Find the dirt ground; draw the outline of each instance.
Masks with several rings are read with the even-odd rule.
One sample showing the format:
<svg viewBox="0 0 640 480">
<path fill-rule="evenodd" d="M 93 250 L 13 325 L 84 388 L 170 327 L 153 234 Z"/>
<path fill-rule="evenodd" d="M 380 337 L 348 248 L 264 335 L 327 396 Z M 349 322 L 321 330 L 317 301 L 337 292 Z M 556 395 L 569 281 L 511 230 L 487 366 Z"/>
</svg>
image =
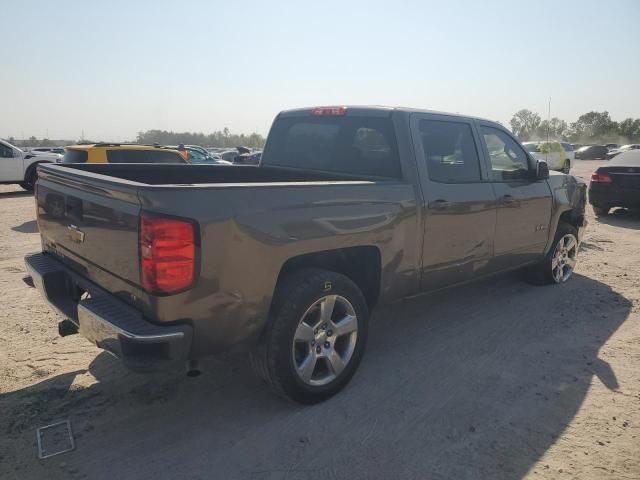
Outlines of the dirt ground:
<svg viewBox="0 0 640 480">
<path fill-rule="evenodd" d="M 23 283 L 23 255 L 40 249 L 32 196 L 13 186 L 0 186 L 0 289 L 0 479 L 175 479 L 327 479 L 469 479 L 474 478 L 640 479 L 640 219 L 622 211 L 598 221 L 589 210 L 589 225 L 576 273 L 568 285 L 533 288 L 514 273 L 406 302 L 375 312 L 367 354 L 351 384 L 333 400 L 309 408 L 276 399 L 250 371 L 245 356 L 231 355 L 206 362 L 203 376 L 188 379 L 182 370 L 147 376 L 124 372 L 117 361 L 78 336 L 57 337 L 57 318 L 36 291 Z M 35 428 L 63 419 L 71 420 L 76 442 L 75 451 L 38 461 Z M 579 161 L 574 173 L 586 178 L 600 162 Z"/>
</svg>

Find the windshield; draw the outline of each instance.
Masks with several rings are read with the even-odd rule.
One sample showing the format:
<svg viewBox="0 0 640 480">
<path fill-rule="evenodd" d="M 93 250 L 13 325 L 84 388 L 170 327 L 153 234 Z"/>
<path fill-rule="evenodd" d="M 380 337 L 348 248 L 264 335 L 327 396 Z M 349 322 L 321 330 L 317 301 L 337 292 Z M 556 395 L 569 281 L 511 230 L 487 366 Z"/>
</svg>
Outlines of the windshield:
<svg viewBox="0 0 640 480">
<path fill-rule="evenodd" d="M 526 143 L 522 145 L 524 146 L 524 148 L 529 152 L 538 152 L 538 144 L 532 143 Z"/>
</svg>

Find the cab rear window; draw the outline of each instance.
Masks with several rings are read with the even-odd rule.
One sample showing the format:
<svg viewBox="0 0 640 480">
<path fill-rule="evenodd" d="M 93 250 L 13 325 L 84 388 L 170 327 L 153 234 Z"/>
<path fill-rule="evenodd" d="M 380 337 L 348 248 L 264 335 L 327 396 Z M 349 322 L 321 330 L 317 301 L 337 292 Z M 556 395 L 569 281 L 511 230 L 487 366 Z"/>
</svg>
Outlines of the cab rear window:
<svg viewBox="0 0 640 480">
<path fill-rule="evenodd" d="M 397 145 L 393 126 L 389 118 L 358 116 L 311 116 L 307 117 L 284 117 L 276 121 L 269 135 L 269 140 L 262 157 L 262 165 L 278 166 L 370 176 L 398 178 L 401 174 Z"/>
<path fill-rule="evenodd" d="M 168 151 L 148 150 L 107 150 L 107 159 L 109 163 L 185 163 L 181 156 L 176 153 Z"/>
<path fill-rule="evenodd" d="M 84 150 L 67 150 L 64 155 L 63 159 L 63 163 L 86 163 L 88 158 L 88 153 Z"/>
</svg>

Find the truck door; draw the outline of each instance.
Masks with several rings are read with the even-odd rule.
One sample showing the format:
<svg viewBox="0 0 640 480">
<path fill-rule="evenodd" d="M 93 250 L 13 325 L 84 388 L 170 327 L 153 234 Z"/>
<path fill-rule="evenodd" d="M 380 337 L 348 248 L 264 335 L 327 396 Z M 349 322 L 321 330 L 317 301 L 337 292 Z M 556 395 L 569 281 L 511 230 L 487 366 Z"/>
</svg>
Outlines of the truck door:
<svg viewBox="0 0 640 480">
<path fill-rule="evenodd" d="M 480 160 L 480 142 L 472 121 L 452 116 L 429 114 L 413 114 L 411 121 L 411 127 L 421 183 L 425 200 L 423 207 L 424 229 L 421 286 L 422 290 L 429 290 L 460 282 L 483 274 L 492 256 L 496 218 L 495 196 L 491 184 L 487 180 L 485 166 Z"/>
<path fill-rule="evenodd" d="M 552 206 L 551 189 L 545 180 L 537 180 L 535 176 L 535 165 L 517 141 L 505 130 L 480 122 L 479 127 L 487 167 L 490 171 L 492 182 L 497 199 L 497 221 L 495 239 L 495 247 L 493 267 L 497 269 L 509 268 L 535 260 L 543 253 L 548 237 Z"/>
<path fill-rule="evenodd" d="M 0 181 L 6 182 L 17 181 L 22 181 L 24 177 L 22 175 L 22 161 L 23 163 L 22 155 L 19 150 L 14 149 L 10 146 L 0 142 Z"/>
</svg>

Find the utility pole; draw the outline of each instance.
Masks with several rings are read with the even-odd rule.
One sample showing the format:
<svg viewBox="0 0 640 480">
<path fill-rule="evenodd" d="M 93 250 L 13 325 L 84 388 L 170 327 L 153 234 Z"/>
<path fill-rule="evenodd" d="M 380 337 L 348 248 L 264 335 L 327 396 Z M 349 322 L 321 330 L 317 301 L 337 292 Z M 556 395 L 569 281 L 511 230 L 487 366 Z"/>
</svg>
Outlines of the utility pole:
<svg viewBox="0 0 640 480">
<path fill-rule="evenodd" d="M 551 97 L 549 97 L 548 104 L 548 117 L 547 122 L 548 120 L 547 127 L 547 143 L 549 142 L 550 130 L 550 120 L 551 102 Z"/>
</svg>

